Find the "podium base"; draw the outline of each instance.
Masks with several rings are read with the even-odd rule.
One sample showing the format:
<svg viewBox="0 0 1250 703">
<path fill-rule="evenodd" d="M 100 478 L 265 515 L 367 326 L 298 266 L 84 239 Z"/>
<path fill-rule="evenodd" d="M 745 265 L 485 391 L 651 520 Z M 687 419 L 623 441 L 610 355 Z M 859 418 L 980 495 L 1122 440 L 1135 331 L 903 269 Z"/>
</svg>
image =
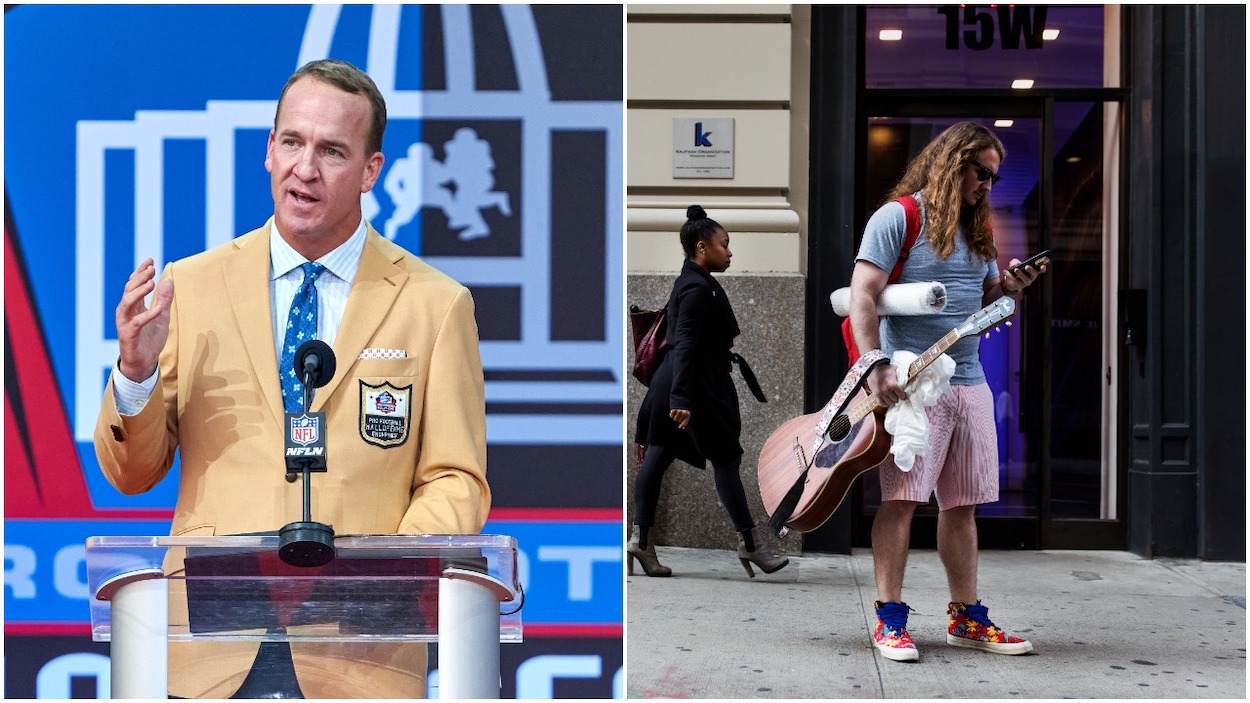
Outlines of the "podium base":
<svg viewBox="0 0 1250 703">
<path fill-rule="evenodd" d="M 334 532 L 331 526 L 315 522 L 295 522 L 285 526 L 280 530 L 279 555 L 282 561 L 287 564 L 300 567 L 313 567 L 324 566 L 335 559 Z"/>
</svg>

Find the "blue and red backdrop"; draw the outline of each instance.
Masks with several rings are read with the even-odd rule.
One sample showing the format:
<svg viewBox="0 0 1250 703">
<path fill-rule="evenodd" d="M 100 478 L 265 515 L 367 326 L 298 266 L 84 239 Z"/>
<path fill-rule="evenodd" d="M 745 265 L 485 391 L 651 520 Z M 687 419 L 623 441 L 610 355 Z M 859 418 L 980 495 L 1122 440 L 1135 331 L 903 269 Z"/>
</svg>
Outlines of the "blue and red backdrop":
<svg viewBox="0 0 1250 703">
<path fill-rule="evenodd" d="M 117 350 L 113 311 L 130 270 L 149 255 L 162 264 L 201 251 L 261 225 L 273 211 L 263 153 L 278 94 L 288 75 L 308 60 L 333 56 L 368 70 L 387 98 L 389 118 L 381 179 L 362 204 L 375 228 L 471 288 L 476 302 L 486 383 L 489 476 L 495 501 L 485 532 L 516 536 L 525 591 L 525 643 L 502 648 L 503 694 L 508 697 L 620 697 L 622 692 L 621 456 L 622 416 L 622 201 L 623 156 L 621 6 L 294 6 L 7 6 L 5 11 L 4 294 L 5 320 L 4 590 L 5 697 L 106 697 L 109 646 L 90 641 L 83 542 L 91 535 L 167 535 L 179 470 L 143 496 L 123 497 L 102 478 L 91 442 L 95 415 Z"/>
</svg>

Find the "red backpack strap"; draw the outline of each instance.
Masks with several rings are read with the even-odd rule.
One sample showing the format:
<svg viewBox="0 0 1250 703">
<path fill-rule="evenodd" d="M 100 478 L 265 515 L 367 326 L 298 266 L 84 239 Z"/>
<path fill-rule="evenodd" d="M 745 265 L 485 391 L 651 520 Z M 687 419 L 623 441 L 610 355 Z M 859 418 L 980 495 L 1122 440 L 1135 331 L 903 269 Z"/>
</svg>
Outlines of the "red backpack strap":
<svg viewBox="0 0 1250 703">
<path fill-rule="evenodd" d="M 901 271 L 918 236 L 920 228 L 920 220 L 918 204 L 914 196 L 904 196 L 895 200 L 903 206 L 905 212 L 906 226 L 905 240 L 899 254 L 898 259 L 888 279 L 888 284 L 896 283 L 901 275 Z M 850 364 L 854 365 L 860 357 L 855 341 L 849 314 L 842 322 L 842 333 Z"/>
<path fill-rule="evenodd" d="M 906 233 L 905 240 L 900 251 L 898 259 L 888 279 L 888 283 L 892 284 L 897 282 L 901 275 L 902 269 L 918 236 L 920 228 L 920 218 L 918 204 L 914 196 L 909 195 L 895 199 L 904 207 L 906 223 Z"/>
</svg>

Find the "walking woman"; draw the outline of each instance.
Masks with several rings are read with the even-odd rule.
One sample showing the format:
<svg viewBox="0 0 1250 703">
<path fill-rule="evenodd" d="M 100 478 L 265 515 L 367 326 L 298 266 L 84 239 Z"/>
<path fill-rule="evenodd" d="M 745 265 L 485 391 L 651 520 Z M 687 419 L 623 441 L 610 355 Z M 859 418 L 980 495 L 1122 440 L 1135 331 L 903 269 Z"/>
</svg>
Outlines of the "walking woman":
<svg viewBox="0 0 1250 703">
<path fill-rule="evenodd" d="M 708 461 L 713 465 L 716 490 L 738 534 L 738 557 L 748 575 L 754 578 L 753 563 L 768 574 L 787 566 L 789 559 L 766 553 L 755 544 L 752 518 L 739 472 L 744 451 L 740 443 L 741 421 L 736 390 L 731 375 L 733 340 L 740 332 L 732 307 L 721 285 L 710 274 L 728 269 L 731 258 L 728 233 L 697 204 L 688 208 L 680 239 L 686 258 L 667 305 L 667 340 L 671 349 L 658 367 L 639 410 L 635 441 L 646 449 L 635 483 L 634 531 L 627 548 L 630 574 L 637 559 L 648 576 L 671 576 L 671 569 L 660 564 L 648 533 L 654 522 L 664 472 L 676 458 L 702 469 Z"/>
</svg>

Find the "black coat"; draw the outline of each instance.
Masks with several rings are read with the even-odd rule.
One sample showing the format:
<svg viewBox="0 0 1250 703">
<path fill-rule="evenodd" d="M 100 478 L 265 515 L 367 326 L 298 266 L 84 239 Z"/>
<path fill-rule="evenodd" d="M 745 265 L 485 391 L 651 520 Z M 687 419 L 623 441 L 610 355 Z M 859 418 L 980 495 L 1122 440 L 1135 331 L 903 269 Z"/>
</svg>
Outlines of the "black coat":
<svg viewBox="0 0 1250 703">
<path fill-rule="evenodd" d="M 687 260 L 674 284 L 667 307 L 667 339 L 670 349 L 656 371 L 639 411 L 635 439 L 638 444 L 670 446 L 676 449 L 676 458 L 702 468 L 707 460 L 740 457 L 744 451 L 740 443 L 741 419 L 736 388 L 730 375 L 733 340 L 740 332 L 732 307 L 722 287 L 706 270 Z M 672 408 L 690 410 L 691 418 L 686 430 L 680 430 L 668 414 Z"/>
</svg>

